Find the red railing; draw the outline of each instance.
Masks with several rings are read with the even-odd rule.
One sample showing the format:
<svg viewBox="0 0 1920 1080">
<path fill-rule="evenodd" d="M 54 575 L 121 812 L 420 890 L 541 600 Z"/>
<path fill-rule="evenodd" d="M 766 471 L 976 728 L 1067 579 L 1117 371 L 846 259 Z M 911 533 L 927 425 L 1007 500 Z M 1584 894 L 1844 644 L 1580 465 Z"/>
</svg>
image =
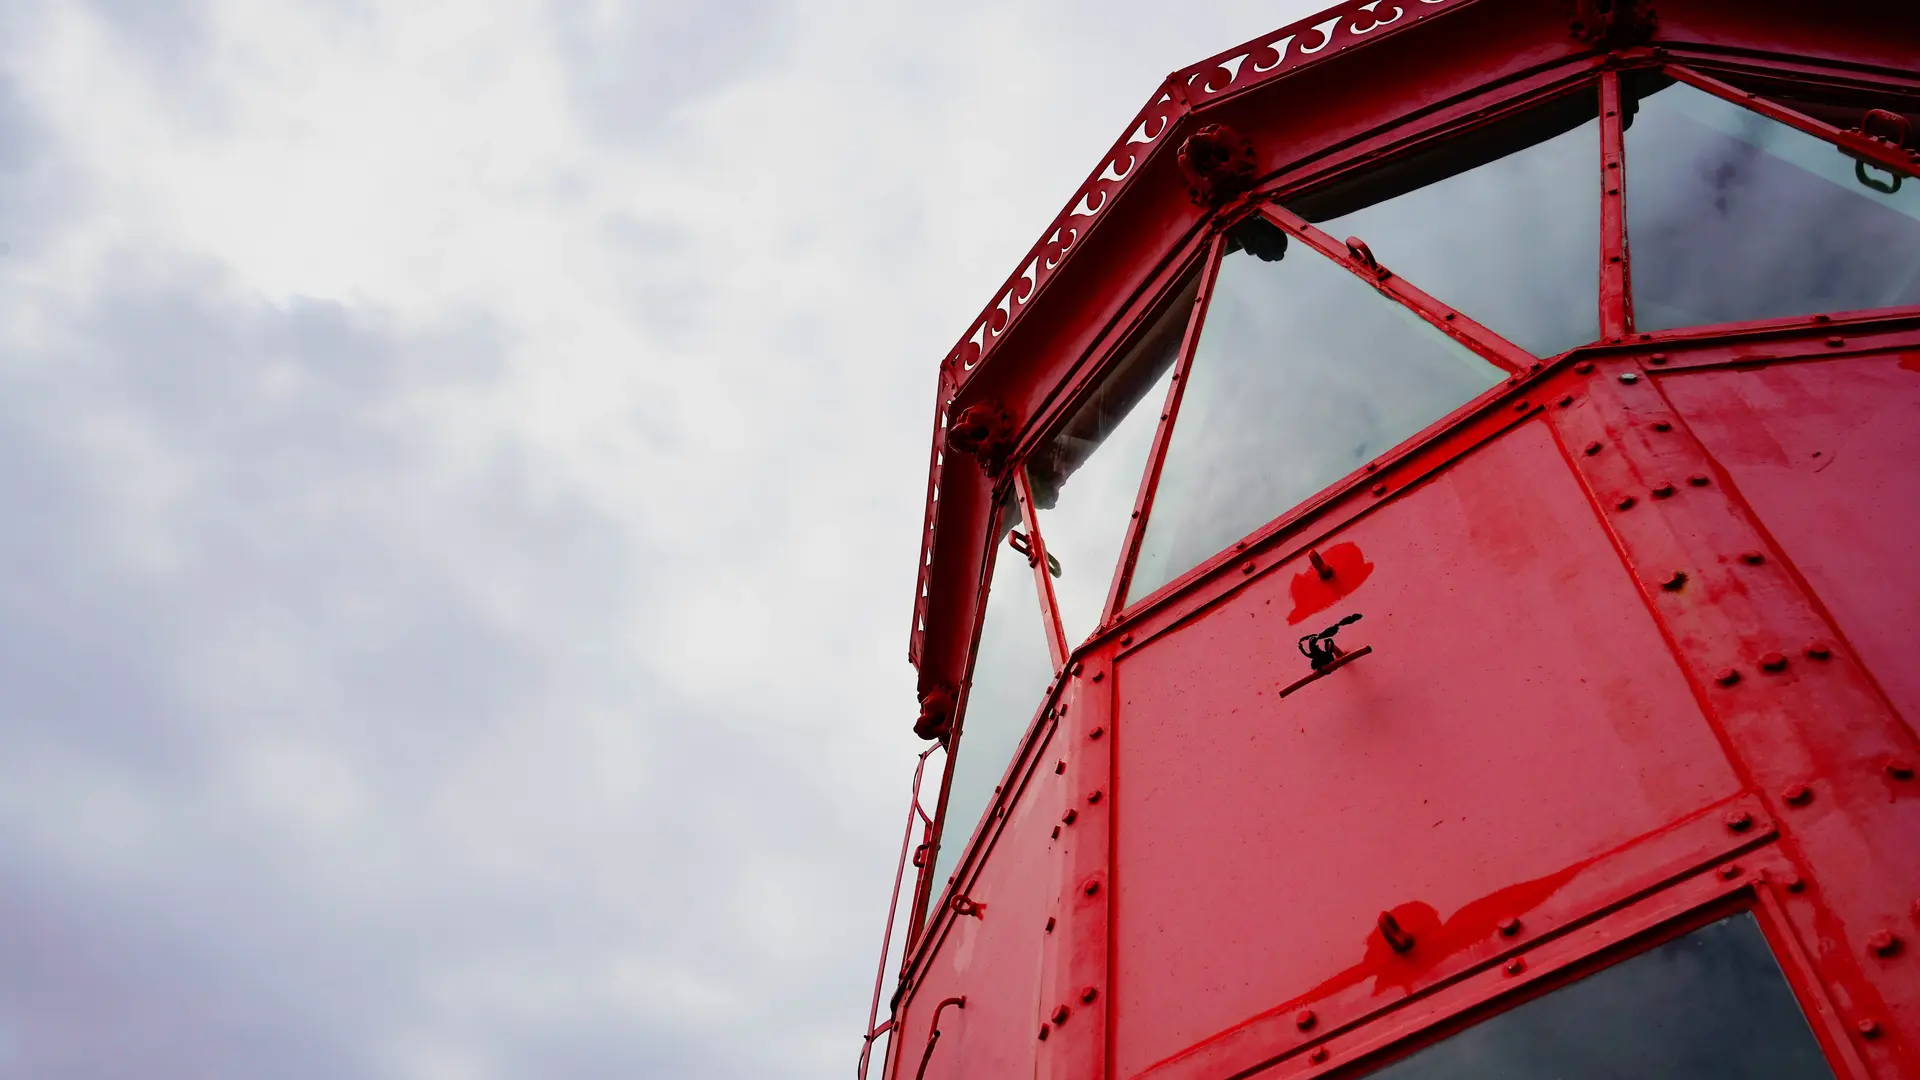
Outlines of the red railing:
<svg viewBox="0 0 1920 1080">
<path fill-rule="evenodd" d="M 866 1080 L 872 1046 L 877 1039 L 893 1030 L 891 1010 L 887 1021 L 879 1022 L 878 1011 L 884 989 L 886 972 L 902 885 L 911 847 L 913 866 L 920 868 L 929 849 L 934 820 L 921 803 L 921 789 L 928 757 L 945 744 L 937 743 L 919 754 L 913 778 L 911 799 L 886 920 L 867 1027 L 859 1061 L 859 1079 Z M 911 846 L 916 819 L 920 824 L 922 840 L 918 846 Z"/>
</svg>

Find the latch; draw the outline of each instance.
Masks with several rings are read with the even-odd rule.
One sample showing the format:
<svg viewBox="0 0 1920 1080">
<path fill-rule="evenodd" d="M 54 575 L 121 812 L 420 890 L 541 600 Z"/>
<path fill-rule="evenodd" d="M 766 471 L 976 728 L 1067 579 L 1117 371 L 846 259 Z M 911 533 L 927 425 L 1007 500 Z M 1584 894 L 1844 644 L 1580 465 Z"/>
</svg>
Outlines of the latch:
<svg viewBox="0 0 1920 1080">
<path fill-rule="evenodd" d="M 1300 653 L 1308 659 L 1313 672 L 1280 691 L 1280 697 L 1284 698 L 1308 684 L 1329 674 L 1340 667 L 1372 652 L 1371 646 L 1363 646 L 1350 652 L 1342 649 L 1333 641 L 1340 629 L 1359 621 L 1364 616 L 1360 613 L 1354 613 L 1323 630 L 1302 636 L 1296 645 Z"/>
</svg>

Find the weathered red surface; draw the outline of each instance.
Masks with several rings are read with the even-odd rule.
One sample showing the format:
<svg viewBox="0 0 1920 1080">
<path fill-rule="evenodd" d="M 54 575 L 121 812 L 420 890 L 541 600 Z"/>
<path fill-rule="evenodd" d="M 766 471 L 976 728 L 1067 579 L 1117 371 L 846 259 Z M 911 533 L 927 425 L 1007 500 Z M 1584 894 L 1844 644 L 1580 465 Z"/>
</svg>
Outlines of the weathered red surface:
<svg viewBox="0 0 1920 1080">
<path fill-rule="evenodd" d="M 1920 319 L 1912 307 L 1634 335 L 1621 192 L 1601 196 L 1600 342 L 1537 363 L 1398 278 L 1377 287 L 1514 374 L 1503 384 L 1130 607 L 1113 609 L 1090 642 L 1053 641 L 1060 673 L 984 827 L 958 822 L 955 886 L 922 879 L 918 896 L 938 909 L 914 933 L 900 977 L 886 1076 L 898 1079 L 1357 1076 L 1488 1013 L 1731 910 L 1753 911 L 1838 1077 L 1920 1077 L 1920 663 Z M 1904 4 L 1834 11 L 1784 0 L 1665 0 L 1654 38 L 1614 49 L 1571 37 L 1561 6 L 1508 0 L 1379 0 L 1340 8 L 1172 75 L 942 367 L 940 416 L 986 402 L 1006 410 L 1018 463 L 1145 320 L 1222 244 L 1223 211 L 1191 202 L 1172 152 L 1198 123 L 1227 123 L 1255 141 L 1260 197 L 1365 168 L 1413 140 L 1471 128 L 1511 101 L 1596 85 L 1604 108 L 1594 165 L 1607 177 L 1622 152 L 1618 69 L 1683 62 L 1701 87 L 1849 83 L 1920 101 L 1920 17 Z M 964 687 L 979 614 L 988 508 L 1011 477 L 945 448 L 938 422 L 912 650 L 923 688 Z M 1373 651 L 1279 699 L 1307 670 L 1296 639 L 1358 611 L 1339 644 Z M 1364 273 L 1341 244 L 1280 213 L 1295 240 Z M 1414 944 L 1390 946 L 1382 917 Z"/>
</svg>

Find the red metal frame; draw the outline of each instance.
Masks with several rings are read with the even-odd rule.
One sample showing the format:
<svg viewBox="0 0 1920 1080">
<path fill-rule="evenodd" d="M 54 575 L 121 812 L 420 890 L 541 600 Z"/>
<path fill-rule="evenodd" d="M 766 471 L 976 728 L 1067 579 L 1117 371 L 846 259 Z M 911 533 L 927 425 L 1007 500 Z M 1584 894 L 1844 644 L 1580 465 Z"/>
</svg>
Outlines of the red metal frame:
<svg viewBox="0 0 1920 1080">
<path fill-rule="evenodd" d="M 1318 16 L 1173 74 L 943 366 L 911 654 L 930 679 L 929 622 L 962 615 L 976 642 L 993 556 L 980 559 L 971 611 L 937 605 L 942 493 L 962 500 L 954 522 L 969 529 L 979 516 L 962 460 L 943 452 L 944 420 L 961 404 L 1005 394 L 1020 433 L 1006 478 L 1021 510 L 1056 679 L 954 874 L 955 888 L 970 890 L 1008 827 L 1009 810 L 1038 796 L 1039 748 L 1063 747 L 1057 774 L 1109 797 L 1072 825 L 1088 838 L 1062 871 L 1061 894 L 1098 882 L 1100 899 L 1077 907 L 1043 955 L 1042 1010 L 1087 988 L 1109 1001 L 1089 1022 L 1041 1023 L 1041 1073 L 1078 1076 L 1113 1067 L 1111 948 L 1121 930 L 1110 909 L 1116 820 L 1122 801 L 1112 755 L 1126 737 L 1115 663 L 1232 605 L 1336 536 L 1405 500 L 1470 456 L 1533 423 L 1549 428 L 1627 567 L 1688 566 L 1679 590 L 1642 578 L 1646 605 L 1746 788 L 1740 805 L 1764 826 L 1728 837 L 1712 815 L 1623 849 L 1603 871 L 1615 898 L 1574 911 L 1505 951 L 1471 954 L 1460 969 L 1379 1013 L 1329 1022 L 1304 1036 L 1282 1008 L 1136 1076 L 1319 1075 L 1329 1069 L 1372 1067 L 1447 1035 L 1466 1023 L 1738 908 L 1755 911 L 1841 1076 L 1905 1075 L 1904 1042 L 1867 1035 L 1864 1024 L 1905 1024 L 1875 987 L 1904 985 L 1902 969 L 1864 970 L 1855 928 L 1885 917 L 1880 893 L 1784 890 L 1813 868 L 1871 867 L 1863 852 L 1895 850 L 1918 834 L 1894 815 L 1837 831 L 1784 797 L 1802 775 L 1828 778 L 1845 806 L 1880 797 L 1883 780 L 1853 770 L 1853 755 L 1887 761 L 1916 753 L 1915 735 L 1870 674 L 1844 653 L 1826 680 L 1748 688 L 1721 680 L 1764 645 L 1755 626 L 1844 641 L 1844 634 L 1658 385 L 1665 378 L 1827 358 L 1920 354 L 1920 307 L 1634 333 L 1620 72 L 1647 67 L 1825 140 L 1882 168 L 1914 176 L 1916 159 L 1715 77 L 1768 78 L 1920 94 L 1920 81 L 1886 65 L 1819 53 L 1786 59 L 1713 42 L 1707 29 L 1758 15 L 1708 16 L 1704 0 L 1681 0 L 1675 39 L 1610 52 L 1570 50 L 1507 69 L 1489 84 L 1485 64 L 1461 62 L 1476 89 L 1420 98 L 1393 123 L 1296 156 L 1238 204 L 1167 221 L 1158 236 L 1177 253 L 1201 251 L 1195 297 L 1098 631 L 1073 649 L 1061 629 L 1023 457 L 1098 380 L 1134 333 L 1195 269 L 1185 253 L 1157 262 L 1083 338 L 1088 348 L 1022 375 L 1032 356 L 1017 349 L 992 366 L 1047 286 L 1053 311 L 1072 303 L 1068 255 L 1117 234 L 1165 184 L 1170 144 L 1205 111 L 1238 121 L 1275 75 L 1301 75 L 1300 41 L 1315 61 L 1367 36 L 1401 32 L 1426 17 L 1412 1 L 1375 0 Z M 1256 212 L 1511 374 L 1508 381 L 1159 590 L 1130 604 L 1125 599 L 1225 242 L 1225 226 Z M 1554 358 L 1536 358 L 1273 202 L 1584 86 L 1598 85 L 1601 193 L 1600 340 Z M 929 962 L 954 932 L 953 912 L 924 913 L 933 890 L 931 856 L 917 881 L 899 1008 L 876 1026 L 885 952 L 864 1048 L 902 1022 L 935 987 Z M 1640 494 L 1638 516 L 1612 509 L 1628 490 L 1686 470 L 1702 486 L 1686 499 Z M 1787 571 L 1758 585 L 1710 564 L 1737 546 Z M 1457 0 L 1461 33 L 1517 8 L 1500 0 Z M 1852 748 L 1838 754 L 1821 717 L 1852 716 Z M 1513 979 L 1499 965 L 1520 954 L 1530 974 Z M 945 782 L 931 835 L 945 831 Z M 1123 217 L 1109 209 L 1125 188 L 1131 200 Z"/>
</svg>

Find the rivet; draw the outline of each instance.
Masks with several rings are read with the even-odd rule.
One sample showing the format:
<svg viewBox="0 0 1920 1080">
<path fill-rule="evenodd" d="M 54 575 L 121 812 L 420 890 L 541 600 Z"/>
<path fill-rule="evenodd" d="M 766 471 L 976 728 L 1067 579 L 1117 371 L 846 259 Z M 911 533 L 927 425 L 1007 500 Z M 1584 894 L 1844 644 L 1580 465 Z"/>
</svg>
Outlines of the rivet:
<svg viewBox="0 0 1920 1080">
<path fill-rule="evenodd" d="M 1739 682 L 1741 677 L 1739 671 L 1733 668 L 1723 668 L 1715 677 L 1715 681 L 1719 686 L 1729 687 Z"/>
<path fill-rule="evenodd" d="M 1080 992 L 1080 1000 L 1084 1003 L 1090 1004 L 1097 998 L 1098 992 L 1094 986 L 1089 985 L 1082 988 Z"/>
<path fill-rule="evenodd" d="M 1585 455 L 1592 456 L 1599 454 L 1603 448 L 1603 444 L 1598 441 L 1594 441 L 1587 444 L 1584 449 Z"/>
<path fill-rule="evenodd" d="M 1684 571 L 1676 569 L 1666 578 L 1660 582 L 1661 587 L 1668 591 L 1677 591 L 1684 587 L 1688 579 Z"/>
<path fill-rule="evenodd" d="M 1097 878 L 1091 878 L 1082 885 L 1083 893 L 1089 897 L 1098 893 L 1100 886 Z"/>
<path fill-rule="evenodd" d="M 1077 676 L 1082 673 L 1084 666 L 1082 661 L 1075 661 L 1071 669 L 1071 674 Z"/>
<path fill-rule="evenodd" d="M 1247 545 L 1246 541 L 1242 540 L 1235 544 L 1235 551 L 1244 551 Z"/>
<path fill-rule="evenodd" d="M 1639 334 L 1638 335 L 1638 339 L 1642 342 L 1647 342 L 1652 340 L 1653 334 L 1644 332 Z"/>
<path fill-rule="evenodd" d="M 1325 1047 L 1315 1047 L 1308 1055 L 1310 1062 L 1316 1064 L 1320 1064 L 1326 1062 L 1329 1055 Z"/>
<path fill-rule="evenodd" d="M 1626 384 L 1631 384 L 1636 383 L 1639 379 L 1639 375 L 1634 372 L 1623 372 L 1618 377 L 1619 382 Z"/>
<path fill-rule="evenodd" d="M 1711 482 L 1710 477 L 1705 474 L 1696 473 L 1688 476 L 1688 482 L 1691 486 L 1700 487 L 1708 486 Z"/>
<path fill-rule="evenodd" d="M 1090 676 L 1090 681 L 1098 683 L 1104 678 L 1104 671 L 1096 671 Z M 1122 644 L 1128 643 L 1131 639 L 1128 637 L 1122 639 Z"/>
<path fill-rule="evenodd" d="M 1046 921 L 1044 932 L 1049 934 L 1052 933 L 1056 925 L 1056 919 L 1050 916 Z"/>
<path fill-rule="evenodd" d="M 1637 501 L 1635 497 L 1630 495 L 1622 495 L 1616 503 L 1617 509 L 1624 511 L 1633 507 Z"/>
<path fill-rule="evenodd" d="M 1721 879 L 1726 880 L 1732 880 L 1740 875 L 1740 867 L 1736 864 L 1728 864 L 1719 868 L 1718 874 Z"/>
<path fill-rule="evenodd" d="M 1763 553 L 1757 550 L 1750 550 L 1742 553 L 1740 557 L 1743 562 L 1749 565 L 1760 565 L 1765 562 L 1765 557 Z"/>
<path fill-rule="evenodd" d="M 1657 365 L 1663 365 L 1667 363 L 1669 358 L 1667 353 L 1662 352 L 1655 352 L 1650 357 L 1650 362 Z"/>
<path fill-rule="evenodd" d="M 1057 840 L 1061 833 L 1061 827 L 1056 825 L 1051 829 L 1051 837 Z"/>
<path fill-rule="evenodd" d="M 1520 920 L 1514 917 L 1508 917 L 1501 920 L 1498 926 L 1499 934 L 1510 937 L 1518 934 L 1522 927 Z"/>
<path fill-rule="evenodd" d="M 1562 408 L 1570 407 L 1574 401 L 1573 395 L 1566 395 L 1557 400 L 1558 406 Z"/>
<path fill-rule="evenodd" d="M 1784 654 L 1777 652 L 1770 652 L 1763 655 L 1760 659 L 1760 665 L 1763 670 L 1772 673 L 1777 673 L 1786 670 L 1788 663 L 1788 659 Z"/>
<path fill-rule="evenodd" d="M 1515 403 L 1513 407 L 1514 411 L 1519 412 L 1524 412 L 1530 407 L 1530 403 L 1524 399 Z"/>
<path fill-rule="evenodd" d="M 1452 321 L 1457 317 L 1455 312 L 1446 312 L 1443 317 L 1444 321 Z"/>
<path fill-rule="evenodd" d="M 1888 776 L 1896 780 L 1904 781 L 1911 780 L 1915 774 L 1915 768 L 1911 761 L 1904 759 L 1895 759 L 1886 763 L 1885 770 Z"/>
<path fill-rule="evenodd" d="M 1664 481 L 1651 488 L 1651 494 L 1656 498 L 1666 498 L 1671 496 L 1675 493 L 1676 489 L 1674 484 L 1668 481 Z"/>
<path fill-rule="evenodd" d="M 1254 571 L 1256 564 L 1252 561 L 1248 561 L 1242 565 L 1241 570 L 1242 574 L 1250 574 Z"/>
<path fill-rule="evenodd" d="M 1811 788 L 1803 783 L 1796 782 L 1788 785 L 1782 792 L 1782 799 L 1790 805 L 1799 806 L 1807 805 L 1812 799 L 1813 793 Z"/>
<path fill-rule="evenodd" d="M 1845 344 L 1845 339 L 1840 336 L 1833 336 L 1826 339 L 1826 346 L 1834 348 L 1843 347 Z"/>
<path fill-rule="evenodd" d="M 1093 789 L 1086 797 L 1086 801 L 1091 805 L 1100 802 L 1103 792 L 1099 789 Z"/>
<path fill-rule="evenodd" d="M 1615 254 L 1609 256 L 1609 263 L 1618 263 L 1622 261 L 1621 255 Z M 1617 341 L 1621 339 L 1615 338 L 1613 339 Z"/>
<path fill-rule="evenodd" d="M 1072 824 L 1077 818 L 1077 809 L 1069 808 L 1064 813 L 1062 819 L 1065 824 Z"/>
<path fill-rule="evenodd" d="M 1810 659 L 1817 661 L 1825 661 L 1831 658 L 1831 647 L 1819 641 L 1806 646 L 1804 653 Z"/>
<path fill-rule="evenodd" d="M 1119 639 L 1119 643 L 1124 646 L 1129 644 L 1132 642 L 1133 638 L 1131 634 L 1126 634 Z"/>
<path fill-rule="evenodd" d="M 1831 322 L 1831 316 L 1826 314 L 1816 314 L 1811 317 L 1810 321 L 1817 324 L 1825 324 Z"/>
<path fill-rule="evenodd" d="M 1525 961 L 1520 958 L 1515 958 L 1507 962 L 1504 968 L 1507 975 L 1512 976 L 1516 976 L 1525 971 L 1526 967 Z"/>
<path fill-rule="evenodd" d="M 1090 740 L 1097 741 L 1104 735 L 1104 727 L 1097 726 L 1088 731 L 1088 737 Z"/>
<path fill-rule="evenodd" d="M 1866 945 L 1873 955 L 1884 958 L 1892 957 L 1900 952 L 1904 943 L 1901 937 L 1889 930 L 1883 929 L 1873 933 L 1867 938 Z"/>
<path fill-rule="evenodd" d="M 1574 368 L 1575 372 L 1581 374 L 1587 374 L 1592 372 L 1594 368 L 1594 364 L 1590 361 L 1583 360 L 1577 363 Z"/>
<path fill-rule="evenodd" d="M 1864 1018 L 1857 1022 L 1856 1029 L 1865 1039 L 1877 1039 L 1881 1033 L 1881 1028 L 1878 1022 L 1871 1018 Z"/>
<path fill-rule="evenodd" d="M 1038 1039 L 1041 1041 L 1045 1041 L 1049 1036 L 1050 1027 L 1044 1024 L 1039 1028 Z"/>
<path fill-rule="evenodd" d="M 1059 1025 L 1064 1024 L 1070 1014 L 1070 1010 L 1064 1003 L 1056 1007 L 1051 1016 L 1052 1024 Z"/>
<path fill-rule="evenodd" d="M 1055 774 L 1058 775 L 1064 773 L 1065 765 L 1064 760 L 1060 760 L 1056 762 Z"/>
<path fill-rule="evenodd" d="M 1371 493 L 1376 496 L 1382 496 L 1387 493 L 1388 487 L 1386 483 L 1382 482 L 1375 485 L 1371 488 Z"/>
<path fill-rule="evenodd" d="M 1672 424 L 1668 421 L 1663 420 L 1654 422 L 1651 426 L 1656 432 L 1667 432 L 1672 430 Z"/>
<path fill-rule="evenodd" d="M 1316 1015 L 1312 1009 L 1302 1009 L 1295 1015 L 1295 1023 L 1298 1030 L 1305 1031 L 1310 1030 L 1316 1023 Z"/>
<path fill-rule="evenodd" d="M 1737 809 L 1728 812 L 1725 816 L 1724 821 L 1727 828 L 1735 832 L 1744 832 L 1751 828 L 1754 822 L 1753 816 L 1749 811 Z"/>
<path fill-rule="evenodd" d="M 1796 872 L 1788 871 L 1781 878 L 1782 885 L 1789 893 L 1798 893 L 1804 891 L 1806 881 Z"/>
</svg>

